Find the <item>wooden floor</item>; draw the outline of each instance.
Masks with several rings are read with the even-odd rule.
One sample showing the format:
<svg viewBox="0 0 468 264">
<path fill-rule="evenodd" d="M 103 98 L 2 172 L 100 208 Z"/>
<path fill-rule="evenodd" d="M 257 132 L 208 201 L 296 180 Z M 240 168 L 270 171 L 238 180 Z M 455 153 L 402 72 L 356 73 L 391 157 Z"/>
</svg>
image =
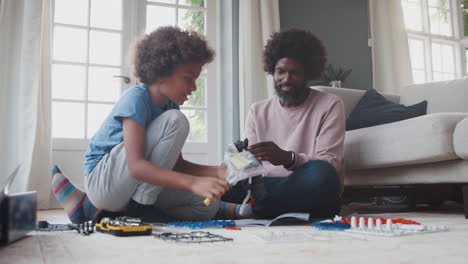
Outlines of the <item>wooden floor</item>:
<svg viewBox="0 0 468 264">
<path fill-rule="evenodd" d="M 152 236 L 122 238 L 100 233 L 84 236 L 73 231 L 59 232 L 33 232 L 26 238 L 0 249 L 0 263 L 120 263 L 124 264 L 157 263 L 270 263 L 421 263 L 467 263 L 468 255 L 468 220 L 464 219 L 463 210 L 439 211 L 435 212 L 429 211 L 378 214 L 378 209 L 371 210 L 367 207 L 368 212 L 357 216 L 385 217 L 410 219 L 429 225 L 448 224 L 451 230 L 445 232 L 389 238 L 329 231 L 319 231 L 309 226 L 285 226 L 265 228 L 245 228 L 241 230 L 209 229 L 210 232 L 232 238 L 235 241 L 204 244 L 193 244 L 189 245 L 173 243 L 160 240 Z M 47 220 L 52 223 L 66 223 L 67 219 L 62 210 L 39 211 L 38 220 Z M 155 228 L 155 232 L 175 231 L 167 229 Z M 192 230 L 178 229 L 177 232 L 186 232 Z"/>
</svg>

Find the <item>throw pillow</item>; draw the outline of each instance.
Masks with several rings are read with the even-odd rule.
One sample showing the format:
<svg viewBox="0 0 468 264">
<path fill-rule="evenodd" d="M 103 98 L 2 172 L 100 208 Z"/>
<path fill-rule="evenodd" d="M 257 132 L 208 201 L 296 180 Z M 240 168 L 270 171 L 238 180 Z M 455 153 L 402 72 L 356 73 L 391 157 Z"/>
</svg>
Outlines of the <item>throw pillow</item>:
<svg viewBox="0 0 468 264">
<path fill-rule="evenodd" d="M 394 103 L 388 100 L 374 89 L 370 88 L 366 92 L 355 107 L 346 121 L 346 131 L 362 128 L 380 125 L 425 115 L 427 111 L 427 101 L 423 101 L 419 103 L 409 106 Z"/>
</svg>

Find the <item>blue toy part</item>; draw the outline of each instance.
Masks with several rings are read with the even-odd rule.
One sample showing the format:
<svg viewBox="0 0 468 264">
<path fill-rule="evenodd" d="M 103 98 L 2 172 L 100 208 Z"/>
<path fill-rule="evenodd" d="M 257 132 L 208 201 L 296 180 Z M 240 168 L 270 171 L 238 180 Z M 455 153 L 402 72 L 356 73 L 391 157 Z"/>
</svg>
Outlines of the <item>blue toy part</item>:
<svg viewBox="0 0 468 264">
<path fill-rule="evenodd" d="M 166 224 L 169 226 L 178 227 L 182 227 L 194 229 L 203 229 L 209 227 L 216 227 L 220 228 L 231 227 L 236 227 L 235 221 L 233 220 L 207 220 L 205 221 L 192 222 L 190 221 L 170 222 Z"/>
<path fill-rule="evenodd" d="M 343 231 L 351 228 L 351 225 L 347 223 L 344 223 L 340 221 L 336 221 L 334 222 L 317 222 L 312 224 L 312 226 L 320 230 L 324 230 Z"/>
</svg>

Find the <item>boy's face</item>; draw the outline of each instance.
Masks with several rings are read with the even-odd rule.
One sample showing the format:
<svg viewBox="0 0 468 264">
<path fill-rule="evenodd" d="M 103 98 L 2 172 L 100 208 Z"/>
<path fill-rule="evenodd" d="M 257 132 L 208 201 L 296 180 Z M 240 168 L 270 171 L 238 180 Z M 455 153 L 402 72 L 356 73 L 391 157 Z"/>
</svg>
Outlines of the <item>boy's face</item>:
<svg viewBox="0 0 468 264">
<path fill-rule="evenodd" d="M 305 75 L 304 68 L 301 63 L 294 59 L 290 58 L 282 58 L 276 63 L 274 75 L 275 85 L 275 89 L 277 94 L 280 98 L 289 99 L 295 99 L 295 97 L 302 95 L 303 91 L 305 88 Z"/>
<path fill-rule="evenodd" d="M 199 76 L 201 72 L 203 65 L 202 63 L 192 63 L 190 64 L 185 64 L 178 67 L 176 69 L 170 76 L 163 77 L 164 81 L 164 87 L 161 92 L 168 98 L 172 101 L 178 105 L 181 105 L 187 100 L 191 93 L 197 89 L 195 82 Z"/>
</svg>

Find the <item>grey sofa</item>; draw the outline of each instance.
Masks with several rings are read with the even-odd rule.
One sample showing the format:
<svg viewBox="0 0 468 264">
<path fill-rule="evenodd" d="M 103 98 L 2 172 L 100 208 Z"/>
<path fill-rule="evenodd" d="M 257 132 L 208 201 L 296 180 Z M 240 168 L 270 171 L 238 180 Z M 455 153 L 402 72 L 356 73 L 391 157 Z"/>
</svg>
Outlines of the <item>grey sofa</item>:
<svg viewBox="0 0 468 264">
<path fill-rule="evenodd" d="M 403 88 L 400 95 L 382 94 L 388 99 L 396 103 L 411 105 L 424 100 L 428 101 L 427 115 L 392 123 L 349 131 L 345 135 L 345 167 L 344 186 L 410 185 L 417 184 L 452 183 L 463 183 L 463 194 L 465 215 L 468 219 L 468 184 L 468 160 L 468 77 L 453 80 L 409 85 Z M 347 118 L 365 91 L 361 90 L 315 86 L 311 88 L 337 95 L 343 100 Z"/>
</svg>

